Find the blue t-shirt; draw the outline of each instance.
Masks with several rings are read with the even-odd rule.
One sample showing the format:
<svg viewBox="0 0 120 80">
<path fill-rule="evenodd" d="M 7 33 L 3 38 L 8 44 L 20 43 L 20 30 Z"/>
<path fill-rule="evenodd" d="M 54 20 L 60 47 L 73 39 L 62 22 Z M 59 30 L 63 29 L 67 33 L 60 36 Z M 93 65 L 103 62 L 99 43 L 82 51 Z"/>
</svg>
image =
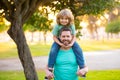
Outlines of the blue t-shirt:
<svg viewBox="0 0 120 80">
<path fill-rule="evenodd" d="M 56 24 L 52 31 L 52 34 L 55 36 L 59 37 L 60 29 L 65 26 L 59 25 Z M 73 25 L 69 26 L 66 27 L 69 27 L 71 29 L 72 33 L 72 35 L 75 35 L 75 26 Z"/>
<path fill-rule="evenodd" d="M 78 75 L 76 74 L 78 67 L 76 60 L 75 54 L 74 53 L 71 47 L 69 50 L 62 50 L 60 49 L 58 53 L 56 61 L 54 67 L 54 80 L 78 80 Z"/>
</svg>

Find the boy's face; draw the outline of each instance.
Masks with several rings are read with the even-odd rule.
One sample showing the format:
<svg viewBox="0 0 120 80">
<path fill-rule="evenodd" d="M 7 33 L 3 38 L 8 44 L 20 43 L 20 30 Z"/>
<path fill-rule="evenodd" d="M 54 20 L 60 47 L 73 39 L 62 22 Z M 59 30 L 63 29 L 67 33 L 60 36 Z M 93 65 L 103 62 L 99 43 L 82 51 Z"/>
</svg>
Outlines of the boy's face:
<svg viewBox="0 0 120 80">
<path fill-rule="evenodd" d="M 68 17 L 66 16 L 64 16 L 60 18 L 60 24 L 64 26 L 68 25 L 69 21 Z"/>
<path fill-rule="evenodd" d="M 72 37 L 71 32 L 69 31 L 63 31 L 60 36 L 60 39 L 63 44 L 67 46 L 67 45 L 71 43 Z"/>
</svg>

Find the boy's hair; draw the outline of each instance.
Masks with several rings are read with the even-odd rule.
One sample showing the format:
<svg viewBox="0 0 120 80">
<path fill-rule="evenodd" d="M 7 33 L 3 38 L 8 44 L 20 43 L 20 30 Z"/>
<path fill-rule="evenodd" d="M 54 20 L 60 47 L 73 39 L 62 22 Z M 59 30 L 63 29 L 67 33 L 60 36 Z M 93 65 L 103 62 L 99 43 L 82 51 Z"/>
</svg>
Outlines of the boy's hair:
<svg viewBox="0 0 120 80">
<path fill-rule="evenodd" d="M 61 36 L 62 32 L 65 31 L 70 31 L 70 32 L 72 36 L 72 32 L 70 28 L 68 27 L 65 27 L 61 28 L 59 36 Z"/>
<path fill-rule="evenodd" d="M 58 14 L 57 13 L 56 20 L 57 24 L 61 25 L 60 22 L 60 18 L 63 18 L 61 17 L 66 16 L 69 20 L 69 22 L 67 26 L 69 26 L 74 23 L 74 17 L 71 11 L 72 10 L 66 9 L 61 10 Z"/>
</svg>

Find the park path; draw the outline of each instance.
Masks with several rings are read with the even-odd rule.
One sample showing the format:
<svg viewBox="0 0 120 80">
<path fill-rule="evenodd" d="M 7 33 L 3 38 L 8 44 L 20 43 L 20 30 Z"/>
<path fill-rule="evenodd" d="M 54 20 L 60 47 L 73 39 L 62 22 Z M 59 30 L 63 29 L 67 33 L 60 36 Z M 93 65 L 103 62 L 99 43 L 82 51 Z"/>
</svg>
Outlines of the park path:
<svg viewBox="0 0 120 80">
<path fill-rule="evenodd" d="M 89 70 L 100 70 L 115 69 L 120 69 L 120 49 L 115 49 L 117 50 L 112 50 L 98 51 L 84 52 L 84 57 L 85 55 L 86 62 L 89 68 Z M 0 59 L 0 71 L 17 70 L 23 70 L 22 66 L 19 59 Z M 36 69 L 44 69 L 47 63 L 48 56 L 43 56 L 39 57 L 33 57 L 33 58 L 35 65 Z"/>
</svg>

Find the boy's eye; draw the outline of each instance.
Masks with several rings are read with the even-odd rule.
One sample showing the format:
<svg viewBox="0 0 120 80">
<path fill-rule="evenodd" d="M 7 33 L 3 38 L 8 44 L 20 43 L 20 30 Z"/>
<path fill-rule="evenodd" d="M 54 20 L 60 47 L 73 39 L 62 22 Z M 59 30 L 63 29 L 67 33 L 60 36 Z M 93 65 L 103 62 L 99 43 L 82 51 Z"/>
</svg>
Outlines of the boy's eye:
<svg viewBox="0 0 120 80">
<path fill-rule="evenodd" d="M 68 20 L 68 18 L 59 18 L 61 19 Z"/>
</svg>

